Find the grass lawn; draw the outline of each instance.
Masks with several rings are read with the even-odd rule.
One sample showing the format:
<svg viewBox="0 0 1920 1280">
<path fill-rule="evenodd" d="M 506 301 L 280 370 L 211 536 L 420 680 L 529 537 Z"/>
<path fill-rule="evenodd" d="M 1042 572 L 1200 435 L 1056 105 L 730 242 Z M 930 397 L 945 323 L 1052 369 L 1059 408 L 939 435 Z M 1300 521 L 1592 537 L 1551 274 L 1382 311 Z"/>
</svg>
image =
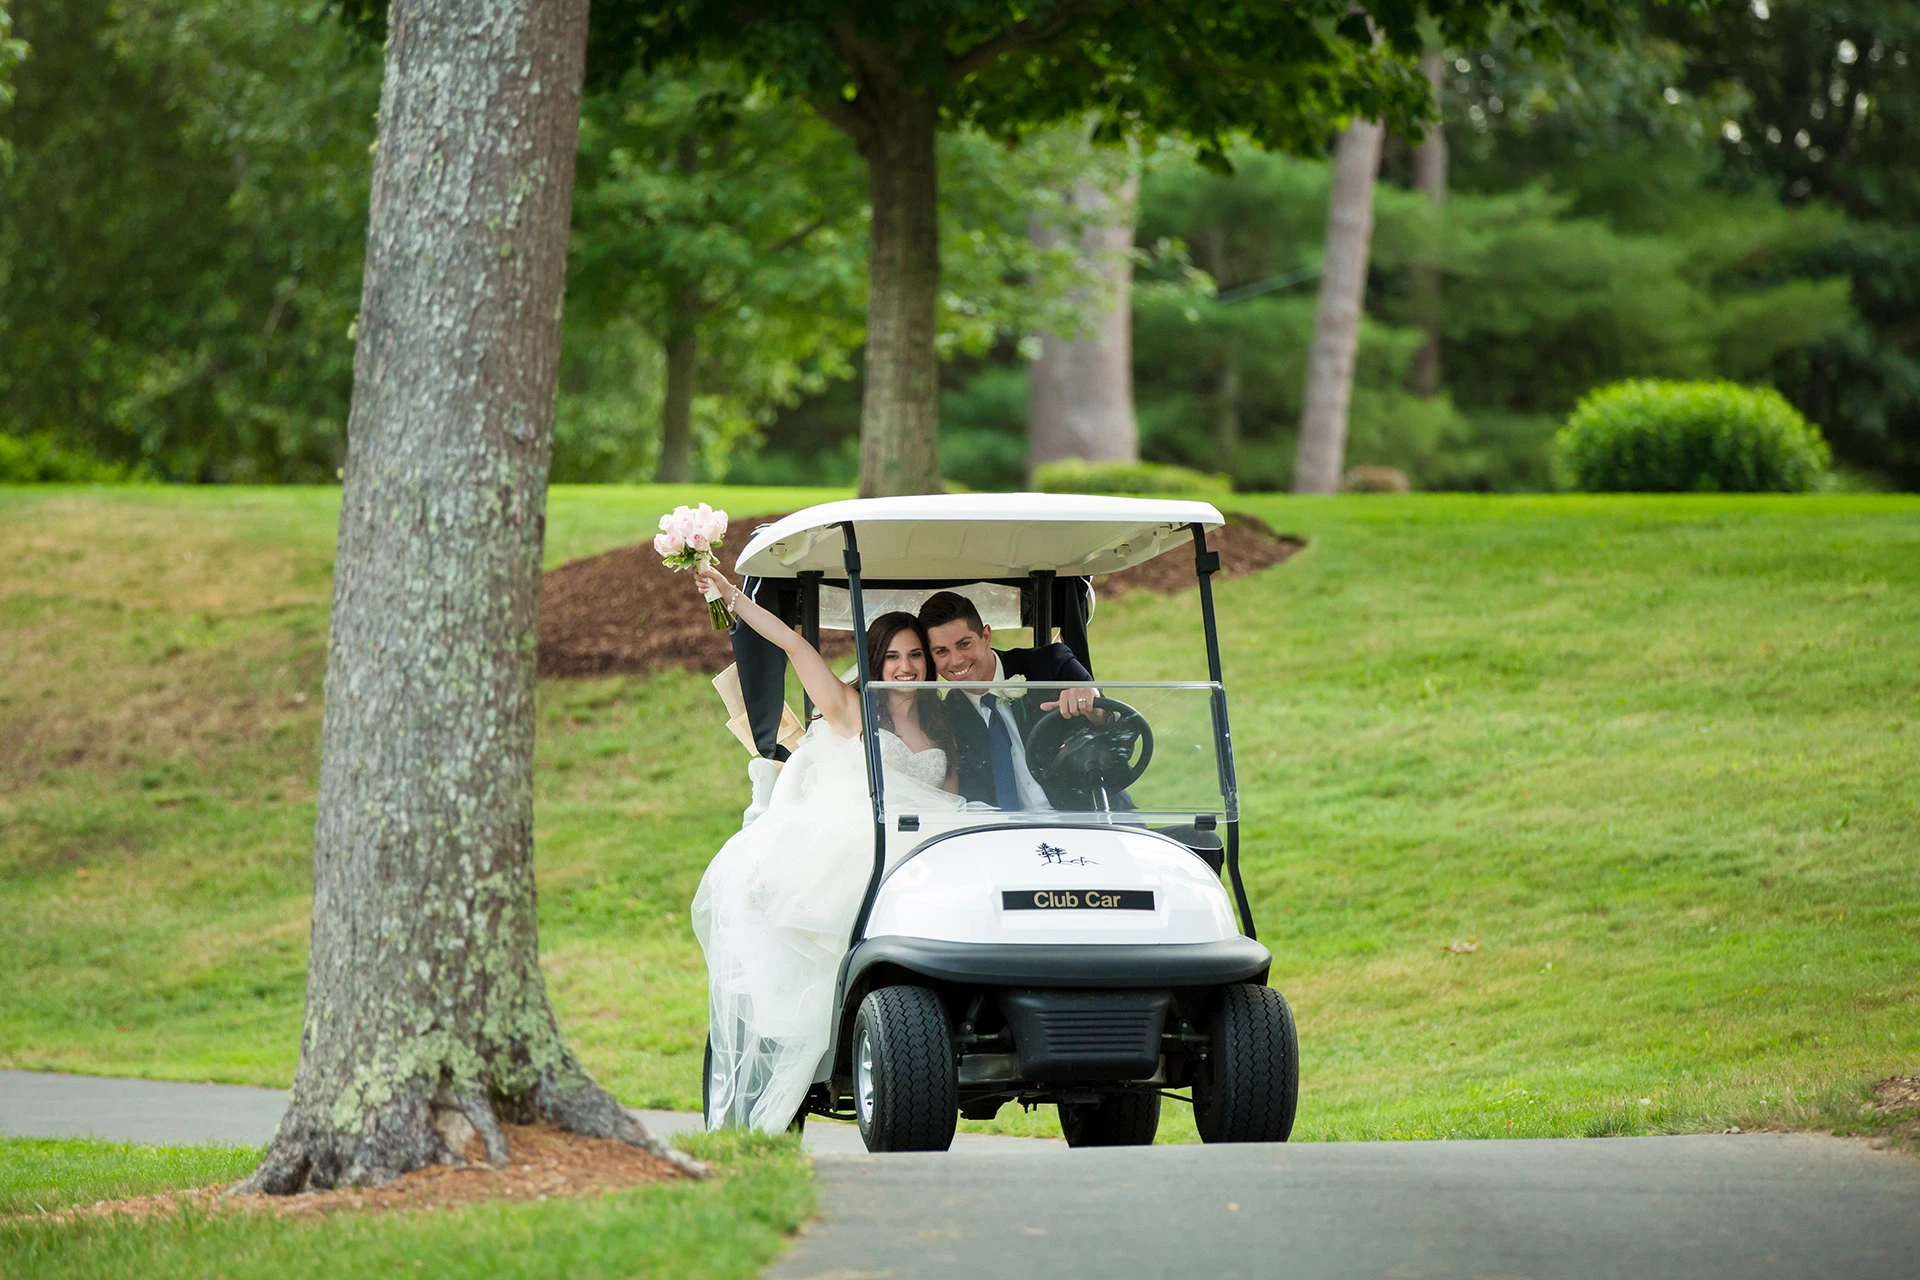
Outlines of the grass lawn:
<svg viewBox="0 0 1920 1280">
<path fill-rule="evenodd" d="M 537 1202 L 480 1204 L 425 1213 L 339 1214 L 317 1222 L 254 1215 L 193 1213 L 144 1220 L 97 1218 L 61 1223 L 4 1218 L 5 1214 L 60 1196 L 72 1201 L 232 1179 L 259 1154 L 230 1148 L 132 1148 L 93 1143 L 29 1143 L 0 1139 L 0 1272 L 43 1280 L 95 1280 L 109 1276 L 199 1277 L 394 1274 L 488 1278 L 509 1275 L 525 1280 L 629 1280 L 634 1277 L 730 1279 L 757 1275 L 813 1210 L 811 1171 L 793 1139 L 720 1135 L 698 1137 L 688 1144 L 720 1167 L 722 1175 L 700 1183 L 675 1182 L 586 1197 Z"/>
<path fill-rule="evenodd" d="M 1312 542 L 1290 563 L 1219 587 L 1252 896 L 1304 1040 L 1300 1138 L 1577 1135 L 1856 1121 L 1865 1082 L 1920 1069 L 1920 498 L 1234 497 L 1230 502 Z M 325 490 L 0 490 L 0 1066 L 285 1085 L 295 1063 L 305 961 L 313 798 L 336 492 Z M 705 987 L 684 913 L 699 874 L 746 802 L 743 762 L 703 676 L 548 683 L 542 690 L 537 811 L 543 953 L 562 1024 L 598 1077 L 635 1105 L 696 1106 Z M 1094 629 L 1095 658 L 1109 679 L 1191 677 L 1204 671 L 1192 594 L 1103 601 Z M 693 489 L 556 489 L 550 502 L 550 563 L 634 540 Z M 704 489 L 697 494 L 744 516 L 819 501 L 821 492 Z M 1011 1131 L 1051 1130 L 1051 1111 L 994 1122 Z M 1165 1136 L 1192 1137 L 1186 1109 L 1169 1105 Z"/>
</svg>

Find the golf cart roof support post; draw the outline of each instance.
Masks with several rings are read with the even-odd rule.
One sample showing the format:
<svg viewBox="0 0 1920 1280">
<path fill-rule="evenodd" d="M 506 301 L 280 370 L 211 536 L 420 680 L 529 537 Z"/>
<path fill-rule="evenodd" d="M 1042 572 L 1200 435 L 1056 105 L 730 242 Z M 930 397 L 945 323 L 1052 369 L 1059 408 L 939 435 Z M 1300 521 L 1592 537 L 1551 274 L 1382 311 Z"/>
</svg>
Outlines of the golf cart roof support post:
<svg viewBox="0 0 1920 1280">
<path fill-rule="evenodd" d="M 823 573 L 819 571 L 804 571 L 798 575 L 800 586 L 800 607 L 802 636 L 809 645 L 818 651 L 820 644 L 820 589 Z M 814 710 L 812 699 L 803 689 L 803 722 L 811 720 Z"/>
<path fill-rule="evenodd" d="M 868 647 L 865 642 L 866 622 L 860 577 L 860 560 L 854 523 L 850 520 L 843 523 L 845 565 L 854 633 L 862 716 L 862 741 L 867 768 L 874 821 L 874 857 L 872 873 L 850 936 L 849 947 L 857 946 L 862 939 L 885 871 L 885 837 L 884 806 L 877 732 L 877 708 L 872 687 L 873 673 L 870 669 Z"/>
<path fill-rule="evenodd" d="M 1031 575 L 1033 648 L 1043 648 L 1052 642 L 1052 608 L 1056 573 L 1051 570 L 1032 570 Z"/>
<path fill-rule="evenodd" d="M 1234 771 L 1230 726 L 1224 692 L 1222 666 L 1210 577 L 1220 568 L 1220 556 L 1207 546 L 1204 528 L 1198 522 L 1191 525 L 1210 679 L 1213 683 L 1212 706 L 1216 729 L 1222 748 L 1219 758 L 1223 794 L 1237 798 L 1237 782 Z M 1239 864 L 1238 820 L 1236 815 L 1227 821 L 1227 869 L 1244 934 L 1251 939 L 1258 938 Z"/>
</svg>

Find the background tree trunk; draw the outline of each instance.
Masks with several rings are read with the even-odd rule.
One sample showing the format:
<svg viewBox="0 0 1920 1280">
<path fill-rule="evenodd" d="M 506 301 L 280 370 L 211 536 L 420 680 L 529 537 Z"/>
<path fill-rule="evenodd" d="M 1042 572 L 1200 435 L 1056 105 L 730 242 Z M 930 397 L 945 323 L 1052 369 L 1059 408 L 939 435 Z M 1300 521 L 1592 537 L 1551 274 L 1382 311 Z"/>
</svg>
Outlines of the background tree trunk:
<svg viewBox="0 0 1920 1280">
<path fill-rule="evenodd" d="M 1414 357 L 1409 370 L 1409 387 L 1417 394 L 1430 397 L 1438 393 L 1441 383 L 1440 346 L 1441 310 L 1441 285 L 1438 265 L 1421 265 L 1414 269 L 1411 281 L 1415 310 L 1422 320 L 1427 335 Z M 1448 151 L 1442 122 L 1435 120 L 1414 152 L 1414 181 L 1416 189 L 1426 195 L 1436 214 L 1445 206 L 1448 178 Z M 1432 89 L 1436 110 L 1440 104 L 1446 63 L 1444 53 L 1436 49 L 1423 55 L 1421 67 Z"/>
<path fill-rule="evenodd" d="M 1098 313 L 1088 316 L 1089 331 L 1073 338 L 1043 333 L 1041 353 L 1032 366 L 1029 386 L 1028 475 L 1047 463 L 1073 457 L 1098 462 L 1138 461 L 1138 436 L 1132 391 L 1130 286 L 1139 175 L 1135 169 L 1111 192 L 1086 176 L 1076 180 L 1069 198 L 1072 206 L 1096 218 L 1080 235 L 1082 267 L 1095 283 L 1084 301 Z M 1058 244 L 1065 233 L 1058 227 L 1036 221 L 1031 235 L 1042 249 Z"/>
<path fill-rule="evenodd" d="M 311 954 L 301 1052 L 289 1108 L 248 1190 L 274 1192 L 378 1183 L 425 1164 L 458 1160 L 462 1138 L 477 1130 L 495 1163 L 507 1157 L 499 1118 L 549 1122 L 662 1150 L 581 1068 L 560 1038 L 538 968 L 532 835 L 535 627 L 588 0 L 397 0 L 391 11 L 333 598 L 315 848 Z"/>
<path fill-rule="evenodd" d="M 655 483 L 684 483 L 692 480 L 692 405 L 695 386 L 698 354 L 697 321 L 691 318 L 698 305 L 697 295 L 685 285 L 676 285 L 669 303 L 672 313 L 671 326 L 664 345 L 666 369 L 661 450 L 655 476 Z"/>
<path fill-rule="evenodd" d="M 692 480 L 692 408 L 698 360 L 698 330 L 702 300 L 697 281 L 679 278 L 673 281 L 667 302 L 668 331 L 663 345 L 666 365 L 661 452 L 655 475 L 656 483 L 684 483 Z M 681 175 L 691 177 L 699 170 L 698 138 L 690 132 L 678 138 L 676 162 Z"/>
<path fill-rule="evenodd" d="M 899 91 L 875 114 L 878 124 L 865 138 L 857 139 L 869 167 L 871 222 L 870 286 L 861 427 L 861 496 L 936 492 L 940 488 L 938 456 L 938 364 L 936 326 L 939 267 L 936 131 L 939 105 L 932 97 Z"/>
<path fill-rule="evenodd" d="M 1325 494 L 1337 492 L 1342 475 L 1359 326 L 1363 309 L 1373 217 L 1372 199 L 1381 151 L 1382 127 L 1374 122 L 1355 121 L 1342 131 L 1334 147 L 1324 261 L 1308 361 L 1294 476 L 1293 492 Z"/>
</svg>

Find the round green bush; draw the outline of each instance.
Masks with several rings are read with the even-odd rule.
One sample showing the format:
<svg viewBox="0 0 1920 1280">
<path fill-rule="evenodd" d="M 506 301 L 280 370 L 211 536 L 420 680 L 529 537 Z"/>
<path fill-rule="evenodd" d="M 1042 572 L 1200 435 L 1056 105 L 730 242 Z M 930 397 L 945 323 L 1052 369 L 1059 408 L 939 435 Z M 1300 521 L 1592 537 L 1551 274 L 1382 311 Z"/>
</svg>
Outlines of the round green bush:
<svg viewBox="0 0 1920 1280">
<path fill-rule="evenodd" d="M 1725 381 L 1626 380 L 1600 389 L 1583 398 L 1556 439 L 1559 457 L 1574 488 L 1591 492 L 1802 492 L 1814 488 L 1831 463 L 1830 448 L 1817 430 L 1775 390 L 1751 388 Z"/>
<path fill-rule="evenodd" d="M 1092 463 L 1079 459 L 1068 459 L 1040 466 L 1034 473 L 1034 487 L 1039 491 L 1060 493 L 1217 495 L 1231 492 L 1231 486 L 1227 478 L 1176 466 L 1146 462 L 1132 463 Z"/>
</svg>

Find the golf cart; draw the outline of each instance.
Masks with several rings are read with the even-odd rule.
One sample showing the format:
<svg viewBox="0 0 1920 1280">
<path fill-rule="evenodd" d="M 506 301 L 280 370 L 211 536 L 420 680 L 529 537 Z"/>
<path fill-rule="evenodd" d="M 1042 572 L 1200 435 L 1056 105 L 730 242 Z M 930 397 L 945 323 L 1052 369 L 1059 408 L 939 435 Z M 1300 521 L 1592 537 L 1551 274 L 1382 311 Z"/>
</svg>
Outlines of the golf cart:
<svg viewBox="0 0 1920 1280">
<path fill-rule="evenodd" d="M 1190 1102 L 1206 1142 L 1286 1141 L 1293 1125 L 1298 1089 L 1298 1042 L 1288 1003 L 1266 983 L 1272 957 L 1257 940 L 1240 869 L 1236 785 L 1211 586 L 1220 561 L 1205 539 L 1224 519 L 1206 502 L 1006 493 L 847 500 L 809 508 L 756 531 L 736 561 L 748 592 L 817 643 L 823 626 L 864 635 L 867 619 L 949 589 L 970 598 L 989 627 L 1031 627 L 1036 645 L 1060 638 L 1090 672 L 1091 580 L 1192 546 L 1208 679 L 1188 682 L 1097 682 L 1097 716 L 1030 715 L 1023 758 L 1046 803 L 925 813 L 906 811 L 886 794 L 876 734 L 865 736 L 874 825 L 872 872 L 838 977 L 832 1040 L 803 1111 L 856 1122 L 870 1151 L 947 1149 L 959 1118 L 988 1119 L 1007 1103 L 1054 1104 L 1072 1146 L 1152 1143 L 1164 1098 Z M 748 714 L 761 754 L 774 756 L 786 679 L 783 654 L 743 626 L 732 632 Z M 867 724 L 882 690 L 922 687 L 1052 701 L 1067 683 L 880 684 L 855 644 Z"/>
</svg>

